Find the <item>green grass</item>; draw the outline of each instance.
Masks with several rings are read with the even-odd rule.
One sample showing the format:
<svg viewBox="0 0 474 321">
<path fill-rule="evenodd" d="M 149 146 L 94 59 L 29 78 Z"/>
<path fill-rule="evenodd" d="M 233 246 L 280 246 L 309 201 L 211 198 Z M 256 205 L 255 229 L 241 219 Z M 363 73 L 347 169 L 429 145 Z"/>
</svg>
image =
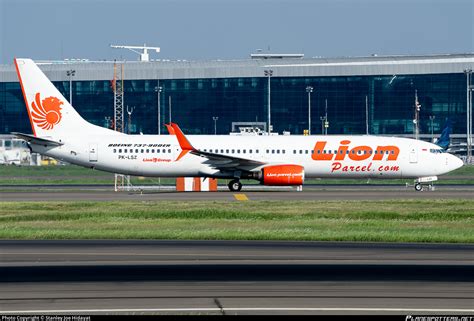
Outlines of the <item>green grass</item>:
<svg viewBox="0 0 474 321">
<path fill-rule="evenodd" d="M 70 184 L 105 185 L 112 185 L 114 178 L 113 174 L 85 168 L 73 165 L 68 165 L 64 166 L 46 166 L 32 167 L 0 166 L 0 186 L 5 185 L 66 185 Z M 371 179 L 369 182 L 365 179 L 310 179 L 305 182 L 307 184 L 357 184 L 368 185 L 386 184 L 403 185 L 407 182 L 412 183 L 414 180 L 406 179 L 383 180 Z M 465 166 L 446 175 L 441 176 L 439 181 L 435 184 L 474 184 L 474 166 Z M 174 184 L 175 180 L 171 178 L 146 178 L 132 177 L 132 184 L 137 185 L 143 185 Z M 244 184 L 259 184 L 255 181 L 244 181 Z M 226 180 L 220 180 L 220 184 L 226 184 Z"/>
<path fill-rule="evenodd" d="M 474 200 L 394 200 L 392 201 L 267 201 L 231 202 L 215 201 L 105 202 L 2 202 L 0 209 L 0 239 L 172 239 L 245 240 L 310 240 L 335 241 L 415 242 L 451 242 L 474 243 Z"/>
</svg>

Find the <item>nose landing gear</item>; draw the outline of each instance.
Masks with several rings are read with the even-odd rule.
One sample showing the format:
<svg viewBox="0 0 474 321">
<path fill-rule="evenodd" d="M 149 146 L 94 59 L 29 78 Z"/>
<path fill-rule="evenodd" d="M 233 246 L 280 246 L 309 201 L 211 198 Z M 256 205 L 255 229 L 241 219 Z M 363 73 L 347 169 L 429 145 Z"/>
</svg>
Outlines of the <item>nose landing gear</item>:
<svg viewBox="0 0 474 321">
<path fill-rule="evenodd" d="M 422 192 L 426 186 L 430 191 L 433 191 L 435 188 L 433 184 L 433 182 L 437 181 L 438 180 L 437 176 L 432 176 L 428 177 L 421 177 L 415 180 L 415 184 L 414 185 L 415 191 Z"/>
<path fill-rule="evenodd" d="M 241 190 L 242 188 L 242 184 L 239 180 L 235 179 L 234 179 L 230 181 L 228 185 L 229 190 L 233 192 L 237 192 Z"/>
</svg>

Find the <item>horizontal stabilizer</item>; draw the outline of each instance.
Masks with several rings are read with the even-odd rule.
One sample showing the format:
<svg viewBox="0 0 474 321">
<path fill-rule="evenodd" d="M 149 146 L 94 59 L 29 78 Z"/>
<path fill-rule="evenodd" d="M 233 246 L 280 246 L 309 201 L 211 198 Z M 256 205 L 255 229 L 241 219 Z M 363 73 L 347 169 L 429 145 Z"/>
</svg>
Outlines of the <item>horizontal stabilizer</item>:
<svg viewBox="0 0 474 321">
<path fill-rule="evenodd" d="M 29 143 L 38 145 L 49 146 L 59 146 L 63 145 L 63 143 L 52 140 L 47 139 L 33 136 L 33 135 L 15 132 L 10 133 L 14 135 L 19 138 L 23 139 Z"/>
</svg>

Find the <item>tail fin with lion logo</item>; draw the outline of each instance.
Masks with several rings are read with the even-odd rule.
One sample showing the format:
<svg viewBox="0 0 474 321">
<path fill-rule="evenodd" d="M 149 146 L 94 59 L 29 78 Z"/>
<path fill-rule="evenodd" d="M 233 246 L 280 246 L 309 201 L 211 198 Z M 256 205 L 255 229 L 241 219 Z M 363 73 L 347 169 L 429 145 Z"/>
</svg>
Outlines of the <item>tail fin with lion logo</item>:
<svg viewBox="0 0 474 321">
<path fill-rule="evenodd" d="M 83 119 L 72 106 L 31 59 L 15 59 L 15 65 L 22 90 L 28 114 L 32 129 L 33 135 L 22 134 L 28 136 L 49 139 L 53 141 L 60 142 L 70 136 L 93 135 L 97 134 L 104 135 L 117 134 L 119 133 L 92 124 Z"/>
</svg>

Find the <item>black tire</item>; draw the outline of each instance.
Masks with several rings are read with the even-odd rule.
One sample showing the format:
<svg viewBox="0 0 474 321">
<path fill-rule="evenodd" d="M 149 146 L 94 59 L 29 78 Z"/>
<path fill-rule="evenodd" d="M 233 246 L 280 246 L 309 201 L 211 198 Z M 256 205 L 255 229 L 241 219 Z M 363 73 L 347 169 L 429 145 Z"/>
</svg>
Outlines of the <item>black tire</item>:
<svg viewBox="0 0 474 321">
<path fill-rule="evenodd" d="M 420 183 L 416 183 L 415 186 L 415 190 L 419 192 L 422 191 L 423 191 L 423 187 Z"/>
<path fill-rule="evenodd" d="M 235 192 L 237 192 L 241 190 L 242 189 L 242 185 L 239 180 L 231 180 L 228 185 L 230 191 Z"/>
</svg>

